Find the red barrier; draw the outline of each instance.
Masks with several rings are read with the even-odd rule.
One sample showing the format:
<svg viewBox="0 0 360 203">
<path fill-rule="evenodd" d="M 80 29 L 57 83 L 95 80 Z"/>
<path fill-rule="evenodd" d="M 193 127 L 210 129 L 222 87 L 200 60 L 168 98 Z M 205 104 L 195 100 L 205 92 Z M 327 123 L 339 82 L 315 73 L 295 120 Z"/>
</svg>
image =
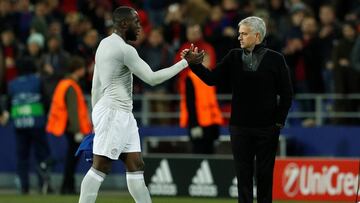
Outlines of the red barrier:
<svg viewBox="0 0 360 203">
<path fill-rule="evenodd" d="M 294 159 L 289 158 L 285 159 L 277 159 L 275 164 L 273 198 L 277 200 L 301 200 L 324 201 L 348 201 L 355 202 L 359 176 L 359 160 L 353 159 L 310 159 L 306 158 L 302 159 Z"/>
</svg>

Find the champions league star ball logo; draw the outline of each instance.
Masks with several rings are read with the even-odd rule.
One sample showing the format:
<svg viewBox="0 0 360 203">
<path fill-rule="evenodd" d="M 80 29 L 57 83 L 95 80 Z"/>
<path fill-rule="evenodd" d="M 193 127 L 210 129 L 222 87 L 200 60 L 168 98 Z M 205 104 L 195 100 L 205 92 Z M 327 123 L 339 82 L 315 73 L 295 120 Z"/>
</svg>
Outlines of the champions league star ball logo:
<svg viewBox="0 0 360 203">
<path fill-rule="evenodd" d="M 294 163 L 290 163 L 292 164 L 287 165 L 284 171 L 282 179 L 282 183 L 284 192 L 287 196 L 292 197 L 293 197 L 298 193 L 299 189 L 299 179 L 300 169 L 298 165 Z"/>
</svg>

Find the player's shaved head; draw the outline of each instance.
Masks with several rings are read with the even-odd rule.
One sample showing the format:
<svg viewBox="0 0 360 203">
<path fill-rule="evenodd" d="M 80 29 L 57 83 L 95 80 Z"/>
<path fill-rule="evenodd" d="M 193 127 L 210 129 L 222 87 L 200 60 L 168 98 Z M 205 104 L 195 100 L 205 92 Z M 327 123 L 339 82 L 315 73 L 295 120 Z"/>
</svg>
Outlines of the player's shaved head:
<svg viewBox="0 0 360 203">
<path fill-rule="evenodd" d="M 136 12 L 133 8 L 125 6 L 121 6 L 116 9 L 115 10 L 113 13 L 113 22 L 115 27 L 118 27 L 122 21 L 127 20 L 128 20 L 136 14 Z"/>
</svg>

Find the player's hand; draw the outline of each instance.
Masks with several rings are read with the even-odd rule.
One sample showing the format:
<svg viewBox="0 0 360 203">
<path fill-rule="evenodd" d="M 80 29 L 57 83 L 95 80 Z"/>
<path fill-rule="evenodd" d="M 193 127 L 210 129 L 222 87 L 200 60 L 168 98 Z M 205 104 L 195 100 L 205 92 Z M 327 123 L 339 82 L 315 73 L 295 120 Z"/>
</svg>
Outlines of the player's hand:
<svg viewBox="0 0 360 203">
<path fill-rule="evenodd" d="M 181 51 L 180 56 L 183 60 L 184 59 L 186 54 L 189 52 L 189 49 L 185 49 Z"/>
<path fill-rule="evenodd" d="M 199 139 L 203 137 L 203 131 L 202 127 L 198 126 L 194 127 L 190 129 L 190 134 L 193 139 Z"/>
<path fill-rule="evenodd" d="M 183 50 L 182 53 L 184 54 L 183 58 L 186 59 L 189 64 L 198 64 L 202 63 L 204 58 L 205 54 L 204 50 L 200 51 L 199 51 L 197 47 L 194 47 L 194 46 L 192 43 L 189 50 Z"/>
</svg>

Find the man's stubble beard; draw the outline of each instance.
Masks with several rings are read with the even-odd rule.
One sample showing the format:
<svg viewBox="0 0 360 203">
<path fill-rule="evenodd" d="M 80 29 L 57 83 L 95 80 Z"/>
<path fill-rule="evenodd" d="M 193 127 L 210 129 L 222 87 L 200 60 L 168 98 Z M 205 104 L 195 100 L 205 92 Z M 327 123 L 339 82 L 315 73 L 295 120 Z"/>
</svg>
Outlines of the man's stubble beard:
<svg viewBox="0 0 360 203">
<path fill-rule="evenodd" d="M 135 32 L 131 29 L 129 29 L 131 28 L 127 29 L 125 33 L 126 37 L 127 40 L 132 41 L 136 41 L 137 40 L 137 36 Z"/>
</svg>

